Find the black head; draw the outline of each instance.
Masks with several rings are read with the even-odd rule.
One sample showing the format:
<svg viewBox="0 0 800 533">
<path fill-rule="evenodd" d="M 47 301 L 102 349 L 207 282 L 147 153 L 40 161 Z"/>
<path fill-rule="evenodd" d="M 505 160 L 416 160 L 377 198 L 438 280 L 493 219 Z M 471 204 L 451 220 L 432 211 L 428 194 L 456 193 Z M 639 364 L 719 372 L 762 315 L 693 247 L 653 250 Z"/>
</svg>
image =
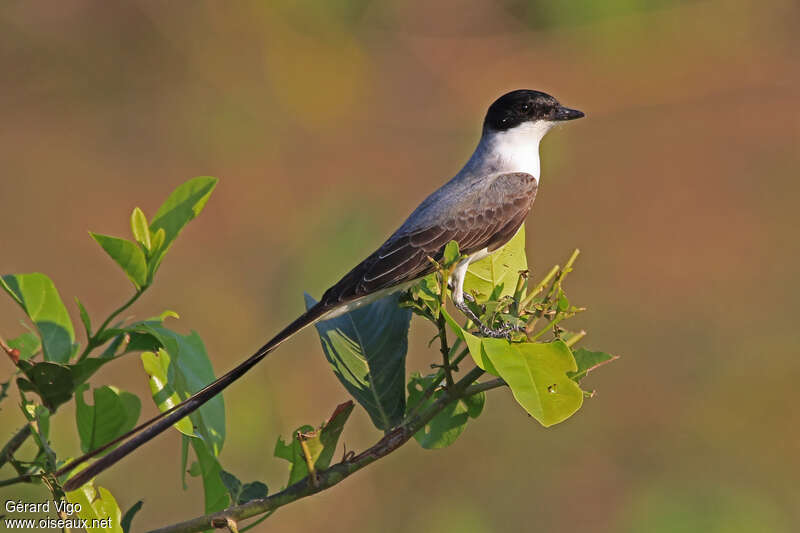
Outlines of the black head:
<svg viewBox="0 0 800 533">
<path fill-rule="evenodd" d="M 553 97 L 543 92 L 522 89 L 510 92 L 497 99 L 489 108 L 484 123 L 484 130 L 504 131 L 515 127 L 526 122 L 534 122 L 540 120 L 552 122 L 571 120 L 583 117 L 584 113 L 580 111 L 564 107 Z"/>
</svg>

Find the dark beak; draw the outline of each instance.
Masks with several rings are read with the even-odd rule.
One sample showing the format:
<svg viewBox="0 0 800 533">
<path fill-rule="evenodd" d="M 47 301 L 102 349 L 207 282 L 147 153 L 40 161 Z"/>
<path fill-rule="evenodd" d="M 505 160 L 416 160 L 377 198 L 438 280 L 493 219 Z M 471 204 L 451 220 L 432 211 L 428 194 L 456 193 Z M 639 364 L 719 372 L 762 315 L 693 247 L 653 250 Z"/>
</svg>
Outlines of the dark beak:
<svg viewBox="0 0 800 533">
<path fill-rule="evenodd" d="M 553 121 L 565 121 L 572 120 L 584 117 L 585 115 L 583 112 L 575 109 L 571 109 L 563 106 L 559 106 L 555 111 Z"/>
</svg>

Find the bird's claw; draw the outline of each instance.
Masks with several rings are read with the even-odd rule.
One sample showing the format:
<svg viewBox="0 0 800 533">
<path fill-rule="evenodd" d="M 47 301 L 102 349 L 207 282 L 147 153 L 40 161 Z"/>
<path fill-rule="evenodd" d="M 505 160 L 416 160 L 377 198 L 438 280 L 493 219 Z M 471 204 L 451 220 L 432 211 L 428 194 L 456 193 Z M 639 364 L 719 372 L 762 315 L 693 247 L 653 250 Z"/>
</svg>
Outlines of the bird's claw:
<svg viewBox="0 0 800 533">
<path fill-rule="evenodd" d="M 482 322 L 474 312 L 463 302 L 459 304 L 456 302 L 456 308 L 460 310 L 463 314 L 477 326 L 481 336 L 492 338 L 510 338 L 511 333 L 514 331 L 522 331 L 523 329 L 518 326 L 515 326 L 509 323 L 505 323 L 500 327 L 496 329 L 490 327 Z M 465 299 L 467 296 L 465 293 Z"/>
</svg>

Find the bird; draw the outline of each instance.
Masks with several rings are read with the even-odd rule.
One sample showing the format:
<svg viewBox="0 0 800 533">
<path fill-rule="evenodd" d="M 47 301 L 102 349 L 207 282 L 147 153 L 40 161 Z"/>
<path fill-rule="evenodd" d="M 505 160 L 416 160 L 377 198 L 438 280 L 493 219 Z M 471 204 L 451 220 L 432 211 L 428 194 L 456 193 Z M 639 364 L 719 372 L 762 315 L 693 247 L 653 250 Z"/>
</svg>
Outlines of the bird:
<svg viewBox="0 0 800 533">
<path fill-rule="evenodd" d="M 539 144 L 544 135 L 558 124 L 586 116 L 583 112 L 563 106 L 553 96 L 536 90 L 520 89 L 503 94 L 490 105 L 484 119 L 480 140 L 472 155 L 458 173 L 426 198 L 378 249 L 354 267 L 326 291 L 319 301 L 278 333 L 246 360 L 182 402 L 143 423 L 119 438 L 74 460 L 55 473 L 62 476 L 87 460 L 120 443 L 117 447 L 66 481 L 63 489 L 74 490 L 204 404 L 243 375 L 280 345 L 305 328 L 319 321 L 336 317 L 394 292 L 405 290 L 437 268 L 433 261 L 441 260 L 447 243 L 456 241 L 462 254 L 452 270 L 449 281 L 452 304 L 477 325 L 482 335 L 497 337 L 508 334 L 506 329 L 495 330 L 483 324 L 467 305 L 463 284 L 469 265 L 492 254 L 514 237 L 531 210 L 538 188 L 540 176 Z"/>
</svg>

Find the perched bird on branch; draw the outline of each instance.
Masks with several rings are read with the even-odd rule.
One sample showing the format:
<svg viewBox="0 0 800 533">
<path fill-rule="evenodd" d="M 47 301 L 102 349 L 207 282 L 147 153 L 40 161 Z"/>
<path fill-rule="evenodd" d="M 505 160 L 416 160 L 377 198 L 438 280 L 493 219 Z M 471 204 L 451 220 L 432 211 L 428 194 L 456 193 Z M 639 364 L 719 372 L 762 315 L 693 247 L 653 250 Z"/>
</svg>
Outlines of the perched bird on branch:
<svg viewBox="0 0 800 533">
<path fill-rule="evenodd" d="M 283 329 L 250 357 L 236 367 L 179 404 L 140 425 L 125 435 L 69 463 L 55 474 L 62 476 L 90 458 L 121 442 L 122 444 L 67 481 L 64 490 L 74 490 L 217 395 L 285 341 L 313 323 L 340 315 L 390 293 L 405 289 L 436 268 L 429 258 L 441 260 L 445 245 L 451 241 L 456 241 L 463 256 L 453 270 L 449 281 L 453 303 L 476 324 L 484 336 L 505 336 L 508 329 L 493 329 L 483 324 L 466 305 L 463 284 L 469 264 L 491 254 L 508 242 L 518 231 L 532 207 L 538 187 L 540 175 L 539 142 L 555 124 L 583 117 L 583 112 L 562 106 L 553 96 L 535 90 L 516 90 L 500 97 L 490 106 L 484 120 L 481 138 L 472 156 L 454 177 L 425 199 L 384 243 L 325 292 L 320 301 Z"/>
</svg>

